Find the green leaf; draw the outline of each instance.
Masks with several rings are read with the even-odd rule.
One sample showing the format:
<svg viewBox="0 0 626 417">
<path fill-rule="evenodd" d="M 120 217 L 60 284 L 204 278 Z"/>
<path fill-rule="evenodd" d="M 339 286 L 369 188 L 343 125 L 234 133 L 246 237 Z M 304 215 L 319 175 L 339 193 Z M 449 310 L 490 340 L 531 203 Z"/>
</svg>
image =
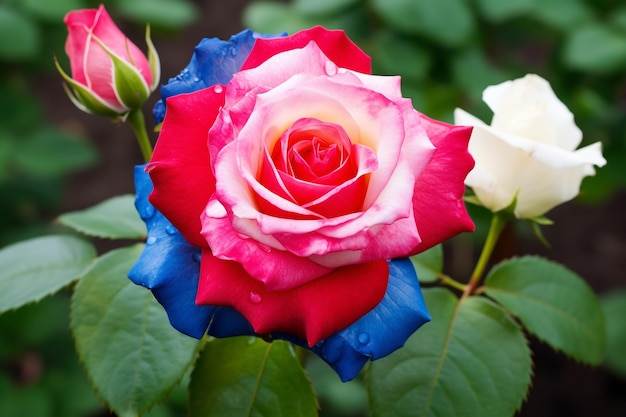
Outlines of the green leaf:
<svg viewBox="0 0 626 417">
<path fill-rule="evenodd" d="M 452 68 L 454 79 L 456 84 L 463 88 L 470 99 L 475 100 L 475 104 L 479 102 L 483 91 L 487 86 L 494 85 L 507 80 L 509 77 L 496 68 L 489 60 L 482 49 L 476 48 L 466 48 L 457 54 L 451 55 Z"/>
<path fill-rule="evenodd" d="M 376 58 L 373 63 L 376 67 L 374 72 L 378 74 L 387 75 L 398 75 L 402 76 L 403 80 L 410 80 L 417 81 L 423 79 L 427 74 L 431 65 L 431 55 L 417 43 L 408 38 L 397 35 L 389 31 L 379 31 L 372 37 L 373 45 L 373 54 Z"/>
<path fill-rule="evenodd" d="M 145 237 L 147 233 L 145 225 L 139 216 L 134 205 L 134 196 L 129 194 L 111 198 L 100 203 L 88 209 L 63 214 L 58 218 L 59 222 L 78 231 L 87 235 L 103 238 L 118 239 L 137 239 Z"/>
<path fill-rule="evenodd" d="M 423 283 L 436 281 L 443 268 L 443 250 L 441 245 L 437 245 L 417 255 L 410 257 L 411 262 L 412 262 L 418 277 L 419 281 Z"/>
<path fill-rule="evenodd" d="M 502 262 L 494 267 L 489 273 L 485 281 L 485 293 L 500 303 L 518 317 L 527 330 L 554 348 L 580 361 L 591 364 L 597 364 L 602 360 L 605 346 L 605 327 L 603 315 L 598 299 L 588 285 L 577 275 L 563 266 L 539 257 L 528 256 Z"/>
<path fill-rule="evenodd" d="M 62 21 L 68 11 L 86 8 L 87 6 L 83 0 L 55 0 L 51 1 L 31 0 L 21 0 L 20 4 L 21 4 L 23 8 L 31 14 L 49 22 L 57 23 Z"/>
<path fill-rule="evenodd" d="M 76 280 L 87 266 L 96 256 L 95 248 L 87 241 L 71 236 L 55 235 L 32 239 L 7 246 L 0 250 L 0 313 L 9 310 L 37 301 L 56 292 Z"/>
<path fill-rule="evenodd" d="M 75 290 L 71 306 L 71 326 L 78 354 L 96 390 L 108 405 L 121 417 L 137 416 L 148 410 L 168 392 L 181 378 L 196 356 L 199 341 L 178 333 L 170 324 L 165 312 L 155 299 L 150 291 L 134 284 L 127 277 L 127 273 L 142 252 L 143 244 L 115 250 L 97 259 L 85 273 Z"/>
<path fill-rule="evenodd" d="M 293 5 L 294 9 L 302 13 L 306 14 L 319 15 L 336 13 L 356 4 L 361 0 L 294 0 Z"/>
<path fill-rule="evenodd" d="M 356 378 L 347 382 L 342 382 L 335 371 L 325 362 L 319 356 L 312 354 L 308 354 L 306 358 L 306 370 L 313 382 L 313 389 L 317 394 L 320 407 L 324 412 L 324 415 L 333 416 L 365 416 L 368 414 L 367 395 L 362 378 Z"/>
<path fill-rule="evenodd" d="M 622 33 L 626 32 L 626 6 L 620 6 L 612 11 L 610 15 L 610 25 L 621 31 Z"/>
<path fill-rule="evenodd" d="M 500 23 L 506 20 L 523 15 L 535 7 L 535 0 L 508 0 L 504 1 L 500 0 L 478 0 L 477 3 L 482 15 L 488 20 L 495 23 Z"/>
<path fill-rule="evenodd" d="M 372 362 L 367 379 L 370 398 L 370 408 L 374 417 L 397 417 L 401 416 L 424 417 L 497 417 L 512 416 L 520 406 L 530 384 L 531 364 L 530 352 L 522 331 L 512 319 L 493 302 L 483 297 L 469 297 L 461 301 L 448 291 L 440 288 L 424 290 L 425 300 L 433 319 L 413 335 L 402 348 L 387 357 Z"/>
<path fill-rule="evenodd" d="M 384 20 L 395 29 L 405 33 L 425 36 L 442 45 L 452 47 L 464 44 L 471 36 L 475 30 L 473 17 L 466 0 L 372 0 L 372 5 L 375 11 Z"/>
<path fill-rule="evenodd" d="M 36 56 L 40 46 L 40 34 L 38 26 L 26 16 L 11 8 L 13 7 L 1 4 L 0 7 L 0 60 L 13 61 L 28 59 L 32 58 Z"/>
<path fill-rule="evenodd" d="M 317 416 L 317 402 L 309 380 L 299 363 L 292 346 L 287 342 L 278 340 L 268 343 L 257 337 L 236 337 L 223 339 L 215 339 L 207 343 L 199 358 L 192 375 L 190 385 L 190 417 L 218 417 L 239 416 L 259 417 L 264 416 L 281 417 L 298 417 Z"/>
<path fill-rule="evenodd" d="M 626 379 L 626 323 L 624 319 L 626 316 L 626 290 L 622 289 L 608 294 L 601 298 L 601 303 L 605 318 L 606 324 L 607 347 L 605 361 L 605 365 Z"/>
<path fill-rule="evenodd" d="M 603 73 L 612 72 L 623 69 L 626 65 L 626 34 L 622 34 L 615 30 L 607 26 L 598 23 L 584 27 L 572 32 L 567 40 L 564 48 L 563 59 L 566 65 L 575 70 L 580 70 L 595 73 Z"/>
<path fill-rule="evenodd" d="M 543 0 L 535 2 L 530 14 L 540 21 L 553 28 L 567 32 L 575 32 L 579 30 L 582 25 L 593 21 L 594 17 L 590 6 L 583 0 Z"/>
<path fill-rule="evenodd" d="M 141 24 L 149 23 L 154 27 L 159 27 L 173 29 L 183 28 L 188 25 L 194 22 L 200 15 L 198 8 L 193 2 L 182 0 L 135 0 L 131 1 L 117 2 L 118 11 L 127 17 Z"/>
<path fill-rule="evenodd" d="M 245 25 L 258 32 L 263 33 L 278 33 L 282 32 L 293 33 L 317 24 L 312 18 L 308 18 L 292 10 L 288 5 L 271 1 L 256 1 L 247 6 L 243 14 L 243 21 Z"/>
<path fill-rule="evenodd" d="M 69 136 L 64 132 L 49 127 L 38 131 L 31 136 L 22 138 L 16 144 L 15 154 L 13 158 L 14 163 L 29 174 L 43 177 L 63 175 L 93 165 L 97 159 L 97 154 L 93 146 L 88 142 Z"/>
</svg>

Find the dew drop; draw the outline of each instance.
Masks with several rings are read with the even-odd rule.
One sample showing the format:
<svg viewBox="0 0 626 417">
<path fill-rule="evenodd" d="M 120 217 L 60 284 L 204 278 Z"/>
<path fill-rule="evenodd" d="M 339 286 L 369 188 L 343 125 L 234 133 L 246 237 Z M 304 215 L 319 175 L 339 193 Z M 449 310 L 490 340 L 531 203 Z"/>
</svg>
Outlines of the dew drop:
<svg viewBox="0 0 626 417">
<path fill-rule="evenodd" d="M 214 92 L 217 94 L 221 94 L 223 91 L 223 87 L 220 85 L 216 85 L 214 88 Z"/>
<path fill-rule="evenodd" d="M 326 61 L 325 66 L 324 65 L 325 72 L 328 76 L 332 76 L 336 75 L 338 71 L 338 67 L 331 61 Z"/>
<path fill-rule="evenodd" d="M 147 205 L 142 209 L 140 214 L 141 218 L 145 220 L 150 218 L 154 216 L 156 211 L 154 207 L 151 205 Z"/>
<path fill-rule="evenodd" d="M 167 225 L 165 230 L 168 235 L 173 235 L 177 233 L 177 231 L 175 227 L 174 226 L 170 224 L 171 225 Z"/>
<path fill-rule="evenodd" d="M 368 333 L 360 333 L 358 336 L 358 340 L 360 344 L 365 344 L 369 343 L 370 339 L 370 337 Z"/>
<path fill-rule="evenodd" d="M 192 255 L 192 260 L 197 263 L 199 263 L 201 259 L 201 252 L 194 252 Z"/>
<path fill-rule="evenodd" d="M 262 302 L 261 295 L 256 292 L 252 291 L 254 292 L 250 292 L 249 298 L 251 303 L 257 304 L 261 302 L 261 300 Z"/>
<path fill-rule="evenodd" d="M 147 246 L 148 245 L 152 245 L 156 243 L 157 239 L 155 236 L 149 236 L 146 241 Z"/>
<path fill-rule="evenodd" d="M 230 54 L 233 56 L 237 56 L 238 52 L 239 51 L 235 48 L 231 48 L 230 50 Z"/>
</svg>

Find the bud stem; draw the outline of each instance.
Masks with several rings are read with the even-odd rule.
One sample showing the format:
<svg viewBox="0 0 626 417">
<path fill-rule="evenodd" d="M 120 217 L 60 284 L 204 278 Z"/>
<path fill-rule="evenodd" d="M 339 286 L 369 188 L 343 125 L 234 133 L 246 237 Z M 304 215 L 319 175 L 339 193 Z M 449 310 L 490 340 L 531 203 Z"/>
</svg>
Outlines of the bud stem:
<svg viewBox="0 0 626 417">
<path fill-rule="evenodd" d="M 141 108 L 137 108 L 130 111 L 128 115 L 127 119 L 135 135 L 142 153 L 145 162 L 149 161 L 152 155 L 152 146 L 150 142 L 145 124 L 145 120 Z"/>
</svg>

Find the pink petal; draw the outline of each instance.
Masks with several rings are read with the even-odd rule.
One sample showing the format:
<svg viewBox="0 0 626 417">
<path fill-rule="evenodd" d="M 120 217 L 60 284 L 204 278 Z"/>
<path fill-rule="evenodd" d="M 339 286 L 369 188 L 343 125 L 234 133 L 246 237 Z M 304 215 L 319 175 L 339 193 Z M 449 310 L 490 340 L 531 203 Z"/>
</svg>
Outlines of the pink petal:
<svg viewBox="0 0 626 417">
<path fill-rule="evenodd" d="M 280 245 L 270 236 L 256 235 L 248 238 L 240 234 L 232 227 L 237 225 L 237 221 L 232 222 L 225 214 L 221 217 L 207 210 L 207 214 L 202 217 L 204 226 L 202 232 L 211 249 L 214 256 L 221 259 L 233 260 L 241 264 L 248 274 L 257 280 L 262 281 L 269 290 L 282 290 L 289 289 L 327 274 L 330 270 L 315 263 L 306 258 L 296 256 L 289 252 L 279 249 Z"/>
<path fill-rule="evenodd" d="M 415 184 L 413 203 L 414 217 L 422 241 L 413 249 L 411 254 L 419 253 L 461 232 L 474 230 L 474 225 L 466 210 L 463 200 L 463 195 L 465 191 L 465 178 L 474 165 L 474 161 L 467 149 L 469 139 L 472 131 L 472 127 L 456 126 L 434 120 L 422 115 L 422 123 L 436 148 L 433 157 Z"/>
</svg>

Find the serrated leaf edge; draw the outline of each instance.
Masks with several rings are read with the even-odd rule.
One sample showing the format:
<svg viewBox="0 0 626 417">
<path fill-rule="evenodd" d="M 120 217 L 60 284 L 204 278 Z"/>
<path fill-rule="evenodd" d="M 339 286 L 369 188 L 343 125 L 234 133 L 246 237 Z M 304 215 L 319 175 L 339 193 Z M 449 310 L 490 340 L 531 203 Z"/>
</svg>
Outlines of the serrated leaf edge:
<svg viewBox="0 0 626 417">
<path fill-rule="evenodd" d="M 101 391 L 99 390 L 94 382 L 94 378 L 85 362 L 83 357 L 77 347 L 77 340 L 74 333 L 72 324 L 74 321 L 74 311 L 73 307 L 75 302 L 75 297 L 76 291 L 72 295 L 70 305 L 70 331 L 71 335 L 79 362 L 83 368 L 93 391 L 98 398 L 111 410 L 116 412 L 121 410 L 115 410 L 104 397 Z M 195 354 L 181 373 L 179 378 L 168 387 L 162 391 L 152 404 L 148 406 L 145 410 L 137 410 L 141 412 L 147 412 L 157 405 L 172 391 L 174 387 L 180 383 L 188 371 L 195 363 L 201 350 L 204 345 L 204 340 L 198 344 Z M 109 252 L 92 260 L 89 266 L 84 269 L 82 274 L 77 281 L 80 281 L 88 271 L 92 268 L 96 261 L 102 258 L 112 252 Z M 124 247 L 119 249 L 128 249 L 137 246 L 144 246 L 140 243 L 133 245 Z M 133 414 L 133 416 L 137 416 L 141 414 Z M 122 417 L 128 416 L 123 414 Z"/>
<path fill-rule="evenodd" d="M 518 296 L 523 294 L 511 291 L 507 291 L 500 288 L 487 286 L 487 281 L 497 268 L 512 261 L 538 259 L 547 261 L 553 265 L 565 268 L 563 265 L 546 259 L 539 256 L 525 256 L 523 257 L 514 257 L 506 260 L 495 266 L 490 272 L 485 281 L 482 292 L 491 299 L 518 322 L 522 325 L 522 329 L 535 336 L 539 340 L 545 343 L 555 351 L 563 354 L 577 363 L 592 365 L 596 365 L 602 363 L 602 357 L 597 363 L 581 359 L 569 354 L 559 347 L 554 345 L 544 338 L 534 332 L 526 326 L 523 319 L 510 310 L 498 300 L 489 295 L 490 290 L 500 291 L 504 293 L 511 294 Z M 571 320 L 577 324 L 578 329 L 587 329 L 584 333 L 593 336 L 592 329 L 586 327 L 580 324 L 580 320 Z M 545 302 L 539 302 L 535 304 L 545 305 L 554 311 L 560 312 L 562 311 Z M 535 301 L 539 301 L 533 298 L 523 295 L 523 297 Z M 561 315 L 569 318 L 573 318 L 566 314 Z M 581 278 L 584 284 L 587 283 Z M 569 271 L 576 275 L 573 271 Z"/>
</svg>

